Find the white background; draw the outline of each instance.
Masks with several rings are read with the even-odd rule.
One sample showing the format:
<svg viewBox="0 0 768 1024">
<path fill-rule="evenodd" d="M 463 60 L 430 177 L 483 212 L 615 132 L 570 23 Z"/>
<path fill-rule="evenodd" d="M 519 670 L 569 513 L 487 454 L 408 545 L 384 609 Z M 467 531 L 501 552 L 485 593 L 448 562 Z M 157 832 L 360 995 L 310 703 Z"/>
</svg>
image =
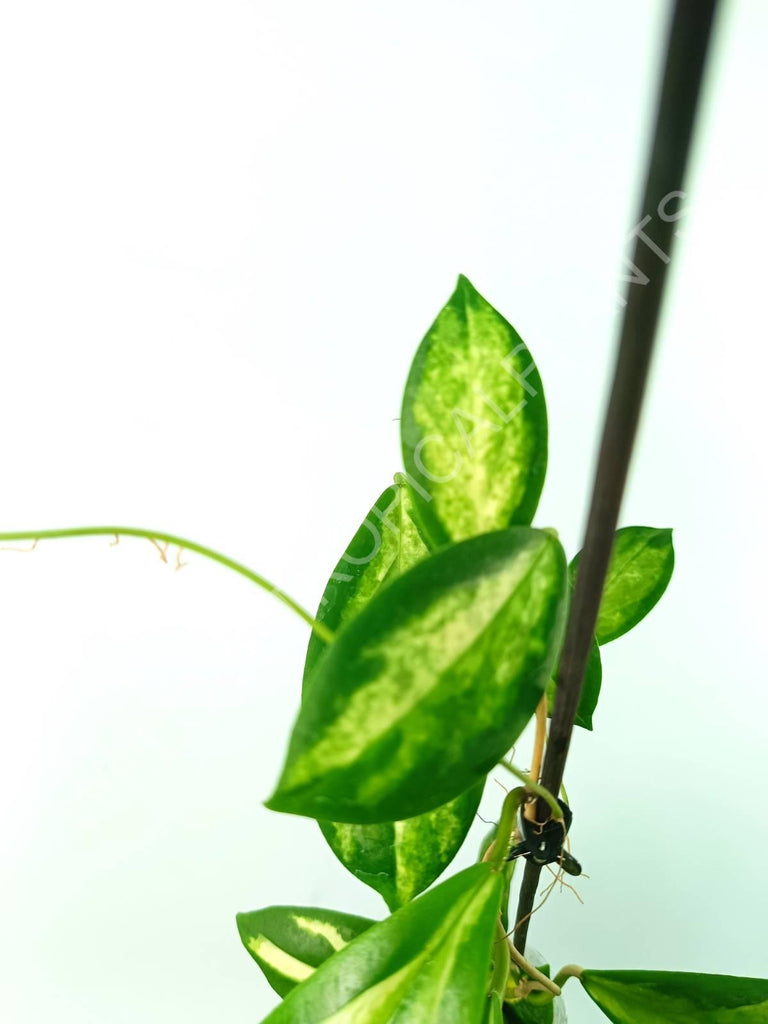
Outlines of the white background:
<svg viewBox="0 0 768 1024">
<path fill-rule="evenodd" d="M 245 560 L 311 608 L 358 522 L 399 465 L 398 403 L 412 353 L 461 271 L 513 322 L 536 356 L 547 391 L 551 430 L 550 472 L 536 523 L 556 526 L 570 553 L 578 549 L 616 327 L 620 268 L 636 209 L 666 8 L 663 3 L 400 2 L 6 2 L 0 23 L 0 204 L 2 530 L 113 522 L 177 531 Z M 296 706 L 307 628 L 246 581 L 196 557 L 177 573 L 145 541 L 44 542 L 34 554 L 0 553 L 0 1011 L 9 1024 L 260 1020 L 276 999 L 238 942 L 233 913 L 280 901 L 324 905 L 380 916 L 384 904 L 336 863 L 311 822 L 264 811 Z M 531 939 L 555 966 L 656 967 L 766 975 L 765 581 L 766 577 L 764 250 L 768 156 L 758 114 L 765 103 L 765 3 L 732 0 L 719 34 L 655 372 L 622 522 L 674 527 L 678 565 L 667 596 L 643 626 L 604 651 L 605 684 L 594 733 L 575 737 L 567 780 L 576 815 L 572 846 L 591 877 L 579 885 L 585 904 L 557 893 L 532 923 Z M 567 991 L 571 1022 L 595 1022 L 601 1016 L 572 982 Z M 502 791 L 490 783 L 484 812 L 495 815 Z M 461 863 L 468 863 L 485 826 L 478 823 Z"/>
</svg>

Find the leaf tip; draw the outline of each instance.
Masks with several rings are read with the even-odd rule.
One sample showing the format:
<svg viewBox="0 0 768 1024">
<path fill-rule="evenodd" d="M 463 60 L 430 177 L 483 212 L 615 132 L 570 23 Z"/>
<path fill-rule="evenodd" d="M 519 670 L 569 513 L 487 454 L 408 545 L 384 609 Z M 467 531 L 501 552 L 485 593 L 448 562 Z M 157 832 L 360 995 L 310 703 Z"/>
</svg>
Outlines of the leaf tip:
<svg viewBox="0 0 768 1024">
<path fill-rule="evenodd" d="M 269 798 L 263 801 L 263 805 L 267 810 L 279 812 L 285 811 L 287 809 L 284 805 L 284 802 L 281 797 L 280 787 L 278 787 Z"/>
<path fill-rule="evenodd" d="M 461 297 L 465 302 L 479 296 L 479 293 L 470 280 L 463 274 L 459 274 L 458 276 L 454 294 L 455 297 Z"/>
</svg>

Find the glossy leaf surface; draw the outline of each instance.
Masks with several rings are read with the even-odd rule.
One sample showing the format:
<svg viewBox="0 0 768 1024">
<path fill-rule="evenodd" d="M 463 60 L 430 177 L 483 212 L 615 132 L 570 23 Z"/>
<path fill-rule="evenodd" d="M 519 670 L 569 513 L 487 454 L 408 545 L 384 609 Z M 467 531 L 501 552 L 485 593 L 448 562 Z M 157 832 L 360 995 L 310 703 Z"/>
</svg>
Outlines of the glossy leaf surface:
<svg viewBox="0 0 768 1024">
<path fill-rule="evenodd" d="M 298 984 L 312 975 L 317 967 L 376 922 L 369 919 L 325 909 L 286 906 L 275 906 L 253 912 L 238 914 L 236 918 L 239 935 L 245 948 L 261 968 L 268 982 L 279 995 L 284 996 Z"/>
<path fill-rule="evenodd" d="M 316 970 L 309 979 L 289 993 L 284 1002 L 268 1016 L 262 1024 L 436 1024 L 482 1024 L 485 1015 L 492 948 L 502 877 L 485 865 L 477 865 L 453 877 L 368 930 Z"/>
<path fill-rule="evenodd" d="M 674 553 L 671 530 L 631 526 L 616 531 L 614 544 L 599 611 L 596 633 L 598 643 L 605 644 L 621 636 L 640 622 L 661 598 L 670 580 L 674 566 Z M 570 566 L 571 577 L 575 581 L 580 557 L 578 554 Z"/>
<path fill-rule="evenodd" d="M 457 853 L 474 819 L 483 789 L 482 781 L 451 802 L 430 812 L 403 821 L 366 825 L 320 821 L 320 828 L 336 857 L 359 879 L 380 893 L 392 911 L 402 906 L 428 887 L 445 869 Z M 379 497 L 337 565 L 326 587 L 316 617 L 335 630 L 361 610 L 381 587 L 427 556 L 428 550 L 414 522 L 409 487 L 399 475 L 395 483 Z M 304 674 L 304 687 L 325 647 L 324 643 L 313 633 L 308 648 Z"/>
<path fill-rule="evenodd" d="M 634 971 L 590 971 L 583 971 L 581 982 L 588 994 L 614 1024 L 724 1024 L 768 1024 L 768 980 L 690 973 Z"/>
<path fill-rule="evenodd" d="M 357 877 L 380 893 L 391 910 L 398 909 L 428 887 L 448 866 L 460 848 L 474 819 L 484 788 L 484 779 L 465 793 L 432 811 L 399 821 L 365 825 L 319 821 L 320 828 L 336 856 Z"/>
<path fill-rule="evenodd" d="M 404 464 L 414 489 L 418 516 L 434 546 L 519 524 L 526 525 L 532 520 L 543 485 L 547 459 L 547 415 L 541 381 L 531 355 L 513 327 L 461 276 L 454 292 L 427 333 L 414 358 L 405 389 L 401 425 Z"/>
<path fill-rule="evenodd" d="M 480 782 L 512 745 L 535 710 L 561 645 L 567 598 L 566 570 L 561 545 L 549 532 L 516 527 L 447 547 L 414 567 L 382 589 L 339 633 L 316 667 L 293 731 L 286 764 L 275 795 L 266 803 L 270 808 L 335 821 L 370 823 L 403 819 L 435 809 Z"/>
</svg>

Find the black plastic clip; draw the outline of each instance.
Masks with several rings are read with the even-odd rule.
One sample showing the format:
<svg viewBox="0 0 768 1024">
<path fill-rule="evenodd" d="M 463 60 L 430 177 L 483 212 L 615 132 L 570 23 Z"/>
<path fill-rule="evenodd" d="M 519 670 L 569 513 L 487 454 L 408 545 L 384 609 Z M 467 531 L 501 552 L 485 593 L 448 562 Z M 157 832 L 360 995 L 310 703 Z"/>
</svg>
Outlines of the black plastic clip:
<svg viewBox="0 0 768 1024">
<path fill-rule="evenodd" d="M 571 810 L 563 800 L 558 798 L 558 803 L 563 813 L 563 820 L 551 818 L 543 824 L 528 820 L 524 813 L 525 805 L 521 806 L 518 816 L 518 831 L 522 840 L 512 847 L 506 860 L 512 860 L 522 856 L 541 866 L 554 863 L 558 863 L 566 873 L 576 876 L 581 874 L 582 869 L 580 864 L 563 846 L 567 834 L 571 826 L 573 816 Z"/>
</svg>

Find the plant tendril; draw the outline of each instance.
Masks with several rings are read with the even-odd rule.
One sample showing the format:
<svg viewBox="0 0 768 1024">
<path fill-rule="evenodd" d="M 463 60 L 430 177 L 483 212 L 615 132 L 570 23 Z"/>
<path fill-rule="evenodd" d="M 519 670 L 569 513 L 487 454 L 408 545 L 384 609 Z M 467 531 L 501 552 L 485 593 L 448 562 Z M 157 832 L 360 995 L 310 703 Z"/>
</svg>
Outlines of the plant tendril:
<svg viewBox="0 0 768 1024">
<path fill-rule="evenodd" d="M 139 528 L 108 525 L 29 531 L 0 532 L 0 542 L 33 540 L 32 551 L 40 540 L 73 538 L 105 535 L 114 537 L 113 547 L 122 535 L 148 539 L 158 550 L 163 563 L 167 563 L 167 551 L 170 546 L 178 546 L 179 550 L 176 568 L 181 568 L 185 563 L 180 562 L 182 550 L 195 552 L 241 575 L 272 595 L 306 622 L 317 636 L 326 643 L 333 642 L 333 632 L 326 626 L 312 617 L 300 604 L 264 577 L 240 563 L 206 546 L 169 533 Z"/>
</svg>

